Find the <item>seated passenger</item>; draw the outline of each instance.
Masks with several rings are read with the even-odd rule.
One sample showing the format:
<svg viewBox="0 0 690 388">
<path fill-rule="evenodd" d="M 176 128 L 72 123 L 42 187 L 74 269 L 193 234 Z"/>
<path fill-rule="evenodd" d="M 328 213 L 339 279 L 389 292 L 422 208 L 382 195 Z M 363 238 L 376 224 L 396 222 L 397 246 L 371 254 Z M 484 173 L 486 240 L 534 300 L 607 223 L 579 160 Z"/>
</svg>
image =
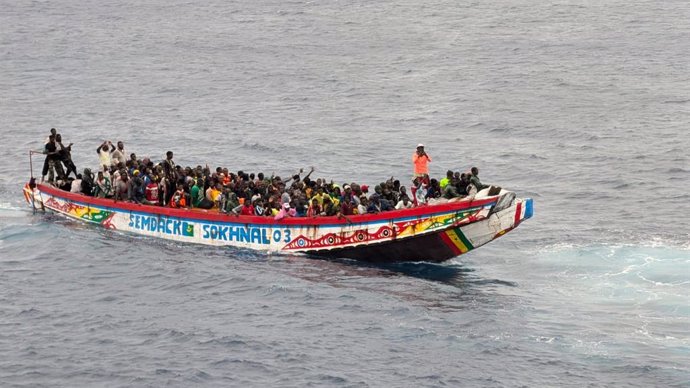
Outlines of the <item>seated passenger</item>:
<svg viewBox="0 0 690 388">
<path fill-rule="evenodd" d="M 357 206 L 351 194 L 352 193 L 346 193 L 342 198 L 342 199 L 340 203 L 340 213 L 343 215 L 354 215 L 356 211 L 357 207 Z"/>
<path fill-rule="evenodd" d="M 242 206 L 240 204 L 236 194 L 228 189 L 221 198 L 220 211 L 224 213 L 232 213 L 238 215 L 240 211 Z"/>
<path fill-rule="evenodd" d="M 255 215 L 258 216 L 264 216 L 266 211 L 266 209 L 264 206 L 263 199 L 259 198 L 254 201 L 252 201 L 254 204 Z"/>
<path fill-rule="evenodd" d="M 134 170 L 132 178 L 128 181 L 128 199 L 133 202 L 140 203 L 149 204 L 145 197 L 145 192 L 146 188 L 143 180 L 140 175 L 140 170 Z"/>
<path fill-rule="evenodd" d="M 486 185 L 485 185 L 481 183 L 478 176 L 479 172 L 478 168 L 476 167 L 471 167 L 470 183 L 472 183 L 475 187 L 476 188 L 478 192 L 479 191 L 490 186 Z"/>
<path fill-rule="evenodd" d="M 209 187 L 206 191 L 205 195 L 207 200 L 214 204 L 214 206 L 219 207 L 222 191 L 221 187 L 222 187 L 220 183 L 216 183 L 216 184 Z"/>
<path fill-rule="evenodd" d="M 75 193 L 82 193 L 82 175 L 77 173 L 76 178 L 77 179 L 72 180 L 70 192 Z"/>
<path fill-rule="evenodd" d="M 146 184 L 145 189 L 145 197 L 148 202 L 153 205 L 159 204 L 159 192 L 158 181 L 157 183 L 158 178 L 157 177 L 154 179 L 150 179 L 148 184 Z M 143 180 L 146 182 L 146 179 Z"/>
<path fill-rule="evenodd" d="M 339 209 L 338 208 L 331 199 L 330 195 L 325 195 L 323 198 L 323 204 L 322 213 L 320 214 L 327 216 L 334 216 L 338 213 Z"/>
<path fill-rule="evenodd" d="M 467 187 L 470 183 L 469 179 L 469 175 L 463 172 L 460 176 L 460 180 L 457 182 L 456 187 L 457 191 L 460 196 L 465 196 L 468 194 L 467 191 Z"/>
<path fill-rule="evenodd" d="M 443 198 L 450 199 L 456 198 L 460 197 L 460 195 L 457 191 L 457 189 L 455 185 L 448 183 L 443 190 Z"/>
<path fill-rule="evenodd" d="M 317 199 L 312 199 L 311 204 L 308 209 L 307 212 L 307 217 L 315 217 L 320 215 L 322 211 L 321 207 Z"/>
<path fill-rule="evenodd" d="M 89 168 L 85 168 L 83 171 L 81 187 L 81 192 L 85 195 L 90 196 L 94 196 L 94 191 L 95 187 L 94 176 Z"/>
<path fill-rule="evenodd" d="M 439 182 L 441 190 L 444 190 L 449 183 L 451 183 L 451 182 L 453 178 L 453 174 L 454 174 L 452 170 L 447 170 L 446 177 L 444 178 Z"/>
<path fill-rule="evenodd" d="M 395 209 L 393 204 L 388 200 L 382 197 L 380 198 L 381 210 L 384 211 L 390 211 Z"/>
<path fill-rule="evenodd" d="M 379 195 L 377 193 L 373 193 L 370 198 L 370 202 L 367 208 L 367 213 L 372 214 L 380 213 L 382 210 L 380 199 Z"/>
<path fill-rule="evenodd" d="M 296 217 L 305 217 L 307 214 L 308 207 L 308 202 L 305 196 L 301 196 L 295 200 L 295 203 Z"/>
<path fill-rule="evenodd" d="M 110 175 L 107 171 L 99 171 L 95 183 L 94 192 L 94 196 L 101 198 L 111 197 L 113 193 L 112 192 L 112 185 Z"/>
<path fill-rule="evenodd" d="M 183 184 L 177 183 L 176 190 L 173 194 L 170 201 L 169 206 L 173 208 L 183 208 L 187 206 L 186 195 Z"/>
<path fill-rule="evenodd" d="M 113 185 L 114 197 L 115 201 L 122 200 L 124 201 L 128 199 L 128 183 L 129 179 L 126 173 L 121 172 L 113 181 Z"/>
<path fill-rule="evenodd" d="M 397 210 L 404 209 L 408 209 L 413 207 L 413 203 L 412 203 L 407 195 L 403 195 L 398 203 L 396 204 L 395 209 Z"/>
<path fill-rule="evenodd" d="M 296 211 L 293 207 L 292 209 L 289 203 L 283 203 L 281 209 L 278 213 L 274 218 L 274 220 L 280 220 L 287 217 L 293 217 L 296 215 Z"/>
<path fill-rule="evenodd" d="M 190 190 L 191 203 L 193 208 L 210 209 L 213 207 L 214 203 L 206 198 L 206 196 L 202 194 L 203 190 L 204 184 L 202 179 L 198 178 L 194 185 Z"/>
<path fill-rule="evenodd" d="M 249 200 L 245 200 L 240 211 L 241 216 L 242 215 L 248 215 L 252 216 L 255 215 L 255 211 L 254 207 Z"/>
<path fill-rule="evenodd" d="M 357 207 L 357 214 L 367 214 L 367 208 L 369 204 L 367 198 L 365 194 L 362 194 L 359 198 L 360 202 Z"/>
<path fill-rule="evenodd" d="M 430 182 L 429 186 L 427 188 L 427 192 L 426 199 L 432 199 L 441 197 L 442 194 L 439 183 L 436 179 L 431 179 Z"/>
</svg>

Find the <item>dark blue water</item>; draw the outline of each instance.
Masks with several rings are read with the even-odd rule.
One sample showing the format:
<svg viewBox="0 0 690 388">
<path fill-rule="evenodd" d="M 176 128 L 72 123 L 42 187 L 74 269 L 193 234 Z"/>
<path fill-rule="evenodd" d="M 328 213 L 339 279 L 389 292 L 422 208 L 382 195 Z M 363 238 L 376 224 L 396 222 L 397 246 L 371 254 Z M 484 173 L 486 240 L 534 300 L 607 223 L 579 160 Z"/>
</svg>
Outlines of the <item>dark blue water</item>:
<svg viewBox="0 0 690 388">
<path fill-rule="evenodd" d="M 689 4 L 681 1 L 600 3 L 497 1 L 485 3 L 429 2 L 147 2 L 2 2 L 0 9 L 0 113 L 4 146 L 0 158 L 0 386 L 481 386 L 492 387 L 537 386 L 690 387 L 690 156 Z M 39 148 L 52 126 L 73 143 L 77 167 L 96 167 L 95 148 L 105 139 L 125 141 L 127 151 L 159 159 L 172 149 L 179 164 L 203 164 L 285 175 L 315 165 L 315 177 L 375 184 L 393 175 L 407 182 L 411 175 L 411 154 L 422 141 L 432 157 L 432 175 L 479 166 L 483 180 L 535 198 L 535 217 L 492 244 L 440 265 L 417 263 L 383 266 L 184 245 L 114 233 L 49 215 L 35 215 L 22 203 L 21 186 L 29 174 L 27 150 Z"/>
</svg>

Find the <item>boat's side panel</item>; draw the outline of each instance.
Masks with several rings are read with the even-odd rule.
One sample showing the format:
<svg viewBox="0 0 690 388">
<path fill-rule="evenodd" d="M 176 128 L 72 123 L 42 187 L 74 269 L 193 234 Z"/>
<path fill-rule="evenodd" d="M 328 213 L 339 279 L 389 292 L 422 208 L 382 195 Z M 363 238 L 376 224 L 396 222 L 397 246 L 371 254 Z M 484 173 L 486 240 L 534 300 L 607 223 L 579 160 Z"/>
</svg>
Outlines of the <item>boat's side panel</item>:
<svg viewBox="0 0 690 388">
<path fill-rule="evenodd" d="M 524 220 L 532 217 L 533 211 L 532 199 L 529 198 L 525 199 L 516 199 L 513 205 L 501 211 L 492 214 L 486 219 L 482 221 L 451 229 L 442 233 L 445 244 L 455 250 L 458 255 L 463 254 L 502 236 L 516 227 Z"/>
<path fill-rule="evenodd" d="M 119 209 L 113 206 L 107 207 L 70 201 L 35 189 L 32 197 L 30 189 L 26 188 L 25 192 L 38 204 L 74 219 L 98 224 L 106 228 L 176 241 L 215 245 L 226 245 L 265 251 L 282 252 L 304 252 L 308 253 L 318 250 L 379 245 L 389 241 L 398 242 L 421 236 L 435 234 L 450 227 L 468 224 L 487 217 L 492 204 L 484 205 L 447 213 L 363 223 L 353 223 L 345 225 L 313 226 L 282 224 L 255 224 L 239 223 L 236 216 L 225 216 L 225 221 L 205 220 L 150 213 L 144 211 L 149 207 L 141 206 L 140 211 Z"/>
<path fill-rule="evenodd" d="M 517 199 L 513 205 L 499 212 L 491 214 L 488 218 L 467 224 L 448 228 L 442 231 L 413 237 L 402 241 L 389 242 L 365 247 L 324 250 L 314 252 L 317 256 L 332 258 L 348 258 L 366 261 L 381 262 L 420 261 L 441 262 L 468 252 L 501 236 L 513 229 L 522 221 L 532 216 L 532 199 Z"/>
</svg>

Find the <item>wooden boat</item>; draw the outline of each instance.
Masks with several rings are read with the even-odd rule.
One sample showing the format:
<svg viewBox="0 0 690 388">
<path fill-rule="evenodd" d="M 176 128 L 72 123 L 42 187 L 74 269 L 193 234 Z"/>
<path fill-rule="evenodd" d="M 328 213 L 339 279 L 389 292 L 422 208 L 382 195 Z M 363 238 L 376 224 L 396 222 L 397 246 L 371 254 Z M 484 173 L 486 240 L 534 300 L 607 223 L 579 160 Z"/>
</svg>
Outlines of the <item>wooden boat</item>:
<svg viewBox="0 0 690 388">
<path fill-rule="evenodd" d="M 274 253 L 300 253 L 329 258 L 348 258 L 372 262 L 390 262 L 413 261 L 441 262 L 465 253 L 504 235 L 533 215 L 532 199 L 517 199 L 514 193 L 503 190 L 497 195 L 489 196 L 488 189 L 480 191 L 474 198 L 401 210 L 344 217 L 294 217 L 277 221 L 268 217 L 227 215 L 214 210 L 178 209 L 124 202 L 72 193 L 44 184 L 31 185 L 27 183 L 24 188 L 25 200 L 36 209 L 55 212 L 76 220 L 96 224 L 109 229 L 182 242 L 245 248 Z"/>
</svg>

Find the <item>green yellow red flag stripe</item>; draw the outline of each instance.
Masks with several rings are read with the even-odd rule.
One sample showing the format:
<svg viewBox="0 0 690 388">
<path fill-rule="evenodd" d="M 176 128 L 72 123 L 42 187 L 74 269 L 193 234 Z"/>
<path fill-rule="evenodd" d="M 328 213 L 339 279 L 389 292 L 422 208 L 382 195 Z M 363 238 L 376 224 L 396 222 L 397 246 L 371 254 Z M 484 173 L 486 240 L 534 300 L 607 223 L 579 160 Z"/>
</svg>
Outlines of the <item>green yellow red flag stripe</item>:
<svg viewBox="0 0 690 388">
<path fill-rule="evenodd" d="M 459 227 L 454 229 L 448 230 L 441 234 L 445 243 L 457 254 L 461 254 L 465 253 L 474 248 L 473 246 L 466 237 Z"/>
</svg>

